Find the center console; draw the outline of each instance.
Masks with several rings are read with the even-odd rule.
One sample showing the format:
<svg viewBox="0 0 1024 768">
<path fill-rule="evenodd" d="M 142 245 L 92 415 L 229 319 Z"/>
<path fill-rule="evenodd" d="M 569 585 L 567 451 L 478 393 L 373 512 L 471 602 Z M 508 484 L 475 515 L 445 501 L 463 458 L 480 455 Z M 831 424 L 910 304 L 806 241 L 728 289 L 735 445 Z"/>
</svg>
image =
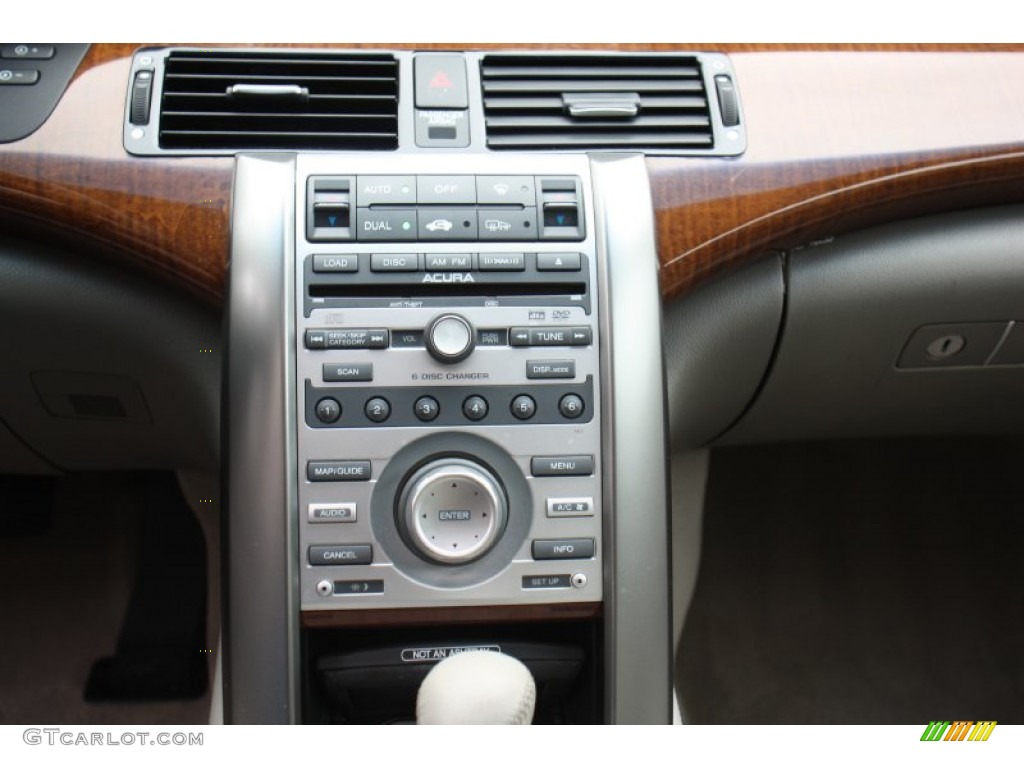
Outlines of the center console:
<svg viewBox="0 0 1024 768">
<path fill-rule="evenodd" d="M 670 661 L 664 415 L 659 306 L 648 181 L 642 157 L 626 155 L 394 155 L 270 153 L 238 157 L 233 205 L 227 384 L 228 596 L 225 700 L 233 722 L 400 722 L 408 718 L 414 686 L 437 660 L 471 648 L 500 649 L 526 663 L 538 682 L 538 722 L 663 722 L 669 719 Z"/>
<path fill-rule="evenodd" d="M 517 161 L 514 173 L 493 174 L 472 161 L 448 173 L 409 172 L 414 163 L 403 161 L 401 174 L 381 173 L 382 162 L 302 156 L 297 162 L 296 231 L 295 266 L 296 404 L 301 609 L 306 611 L 601 602 L 602 590 L 601 312 L 593 222 L 588 161 L 580 157 L 549 159 L 532 167 Z"/>
</svg>

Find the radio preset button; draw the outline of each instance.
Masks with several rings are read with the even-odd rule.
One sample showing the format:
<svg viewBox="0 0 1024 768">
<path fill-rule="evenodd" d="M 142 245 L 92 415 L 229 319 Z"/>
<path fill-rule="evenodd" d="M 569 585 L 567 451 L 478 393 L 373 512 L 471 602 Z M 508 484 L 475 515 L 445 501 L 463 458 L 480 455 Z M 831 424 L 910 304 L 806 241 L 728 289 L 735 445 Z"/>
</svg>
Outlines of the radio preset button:
<svg viewBox="0 0 1024 768">
<path fill-rule="evenodd" d="M 323 398 L 316 404 L 315 411 L 318 419 L 324 423 L 334 423 L 341 417 L 341 407 L 339 403 L 332 398 Z"/>
<path fill-rule="evenodd" d="M 584 411 L 584 402 L 577 394 L 566 394 L 560 399 L 558 407 L 562 416 L 569 419 L 575 419 L 580 417 Z"/>
<path fill-rule="evenodd" d="M 473 421 L 479 421 L 486 417 L 488 410 L 488 403 L 482 396 L 469 396 L 463 403 L 462 409 L 465 417 Z"/>
<path fill-rule="evenodd" d="M 372 254 L 370 268 L 374 272 L 413 272 L 418 270 L 419 266 L 419 259 L 418 254 Z"/>
<path fill-rule="evenodd" d="M 429 422 L 437 418 L 440 408 L 438 401 L 432 397 L 425 396 L 416 400 L 414 407 L 414 412 L 416 416 L 420 421 Z"/>
<path fill-rule="evenodd" d="M 536 404 L 531 396 L 523 394 L 514 398 L 511 404 L 511 413 L 518 419 L 525 421 L 530 419 L 536 414 Z"/>
<path fill-rule="evenodd" d="M 391 411 L 390 405 L 386 399 L 379 397 L 374 397 L 367 401 L 365 405 L 364 412 L 368 419 L 376 423 L 381 423 L 385 421 L 389 418 Z"/>
</svg>

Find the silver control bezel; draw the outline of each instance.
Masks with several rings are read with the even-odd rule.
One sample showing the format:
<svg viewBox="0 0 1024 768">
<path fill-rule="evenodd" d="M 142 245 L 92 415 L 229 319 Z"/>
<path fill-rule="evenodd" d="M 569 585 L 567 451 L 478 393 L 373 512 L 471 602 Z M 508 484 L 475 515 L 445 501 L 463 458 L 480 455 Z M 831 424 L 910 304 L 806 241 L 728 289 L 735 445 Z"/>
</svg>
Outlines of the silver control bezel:
<svg viewBox="0 0 1024 768">
<path fill-rule="evenodd" d="M 295 471 L 299 505 L 354 503 L 361 512 L 355 522 L 336 525 L 299 521 L 299 582 L 302 611 L 317 610 L 596 602 L 602 600 L 602 409 L 599 276 L 589 161 L 584 155 L 415 155 L 411 156 L 311 155 L 297 156 L 295 220 L 304 223 L 309 176 L 408 175 L 495 175 L 576 176 L 581 182 L 587 237 L 581 242 L 312 243 L 306 240 L 304 226 L 296 226 L 293 309 L 296 326 L 296 419 L 298 455 Z M 402 568 L 375 536 L 372 517 L 377 483 L 395 453 L 419 439 L 439 433 L 471 435 L 485 439 L 507 453 L 527 481 L 532 510 L 510 507 L 509 515 L 529 515 L 528 534 L 501 570 L 475 563 L 432 567 L 460 571 L 459 586 L 438 586 L 445 579 L 427 580 Z M 499 300 L 497 306 L 417 306 L 414 301 L 395 307 L 314 308 L 305 316 L 304 261 L 314 255 L 548 252 L 576 250 L 586 257 L 590 290 L 588 313 L 583 306 L 515 306 L 514 297 Z M 306 424 L 306 380 L 316 387 L 365 388 L 418 387 L 426 394 L 436 387 L 479 385 L 477 394 L 487 398 L 488 388 L 495 385 L 547 386 L 580 385 L 590 378 L 593 388 L 586 419 L 550 424 L 533 423 L 490 425 L 487 420 L 450 427 L 434 425 L 315 428 Z M 437 361 L 423 348 L 340 350 L 308 350 L 303 343 L 305 329 L 359 328 L 422 329 L 447 311 L 457 313 L 478 328 L 566 325 L 590 327 L 593 342 L 585 347 L 477 347 L 467 359 L 450 365 Z M 368 482 L 311 482 L 305 477 L 307 460 L 370 460 L 373 474 Z M 531 477 L 530 458 L 553 455 L 593 455 L 596 471 L 588 477 Z M 374 548 L 371 565 L 310 566 L 306 554 L 310 545 L 371 544 Z M 596 556 L 582 560 L 533 560 L 532 540 L 593 538 Z M 323 363 L 373 364 L 373 382 L 324 382 Z M 527 361 L 546 360 L 576 362 L 573 379 L 546 381 L 526 378 Z M 323 595 L 316 588 L 322 580 L 383 580 L 385 591 Z M 547 516 L 548 498 L 593 498 L 593 516 Z M 584 575 L 567 589 L 523 589 L 524 576 Z M 479 580 L 465 575 L 480 567 Z M 505 406 L 489 401 L 490 409 Z M 467 374 L 477 378 L 452 379 Z"/>
</svg>

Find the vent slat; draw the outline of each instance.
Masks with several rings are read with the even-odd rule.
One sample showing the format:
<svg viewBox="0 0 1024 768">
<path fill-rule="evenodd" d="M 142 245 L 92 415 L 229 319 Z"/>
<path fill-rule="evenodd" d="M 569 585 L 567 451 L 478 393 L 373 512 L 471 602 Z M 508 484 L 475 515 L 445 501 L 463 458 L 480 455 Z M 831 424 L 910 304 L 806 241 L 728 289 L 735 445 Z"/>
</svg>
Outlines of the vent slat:
<svg viewBox="0 0 1024 768">
<path fill-rule="evenodd" d="M 562 93 L 585 92 L 636 92 L 640 93 L 651 92 L 703 92 L 703 84 L 699 81 L 686 81 L 659 79 L 646 80 L 629 78 L 620 80 L 610 79 L 578 80 L 565 79 L 555 80 L 538 79 L 522 80 L 499 80 L 485 81 L 483 87 L 485 95 L 505 93 L 539 93 L 551 92 Z"/>
<path fill-rule="evenodd" d="M 484 110 L 540 111 L 545 110 L 561 112 L 563 108 L 563 101 L 560 97 L 490 97 L 484 99 Z M 649 95 L 641 98 L 641 110 L 707 110 L 707 100 L 702 96 L 653 96 Z"/>
<path fill-rule="evenodd" d="M 563 149 L 711 150 L 715 147 L 711 110 L 699 59 L 694 56 L 567 55 L 521 56 L 499 54 L 483 57 L 481 74 L 487 145 L 494 150 Z M 601 99 L 615 103 L 616 93 L 631 94 L 623 97 L 639 109 L 635 117 L 570 115 L 564 97 L 568 94 L 602 93 Z"/>
<path fill-rule="evenodd" d="M 700 71 L 695 67 L 665 66 L 633 66 L 625 65 L 614 68 L 614 72 L 610 72 L 608 67 L 553 66 L 549 67 L 525 65 L 502 67 L 489 67 L 485 64 L 482 69 L 483 78 L 577 78 L 606 77 L 610 75 L 617 77 L 665 78 L 680 79 L 700 79 Z"/>
<path fill-rule="evenodd" d="M 166 60 L 161 103 L 159 146 L 172 149 L 380 149 L 397 149 L 398 66 L 393 56 L 373 54 L 367 56 L 281 53 L 255 54 L 251 52 L 218 51 L 214 53 L 173 52 Z M 233 85 L 298 85 L 308 91 L 308 97 L 298 98 L 259 95 L 236 97 L 226 95 Z"/>
<path fill-rule="evenodd" d="M 640 129 L 667 127 L 671 128 L 690 127 L 710 127 L 710 121 L 707 116 L 696 115 L 692 116 L 643 116 L 629 120 L 589 120 L 585 122 L 573 119 L 567 116 L 532 116 L 498 116 L 488 119 L 488 127 L 493 130 L 552 128 L 550 129 L 586 130 L 594 128 L 627 128 L 633 131 Z"/>
<path fill-rule="evenodd" d="M 575 148 L 671 147 L 678 146 L 699 148 L 712 146 L 712 137 L 704 133 L 687 134 L 683 133 L 643 133 L 617 132 L 600 134 L 578 133 L 562 135 L 546 133 L 540 134 L 521 133 L 506 135 L 489 136 L 488 143 L 492 148 L 509 148 L 522 149 L 543 146 L 558 148 L 570 147 Z"/>
</svg>

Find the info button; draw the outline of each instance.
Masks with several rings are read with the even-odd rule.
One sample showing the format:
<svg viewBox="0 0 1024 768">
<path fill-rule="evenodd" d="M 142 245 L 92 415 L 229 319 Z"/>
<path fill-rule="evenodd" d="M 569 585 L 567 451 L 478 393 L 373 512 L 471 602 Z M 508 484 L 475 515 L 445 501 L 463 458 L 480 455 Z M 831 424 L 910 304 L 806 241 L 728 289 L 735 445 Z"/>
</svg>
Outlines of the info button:
<svg viewBox="0 0 1024 768">
<path fill-rule="evenodd" d="M 594 539 L 581 539 L 535 540 L 532 546 L 534 560 L 588 559 L 593 558 L 595 549 Z"/>
</svg>

